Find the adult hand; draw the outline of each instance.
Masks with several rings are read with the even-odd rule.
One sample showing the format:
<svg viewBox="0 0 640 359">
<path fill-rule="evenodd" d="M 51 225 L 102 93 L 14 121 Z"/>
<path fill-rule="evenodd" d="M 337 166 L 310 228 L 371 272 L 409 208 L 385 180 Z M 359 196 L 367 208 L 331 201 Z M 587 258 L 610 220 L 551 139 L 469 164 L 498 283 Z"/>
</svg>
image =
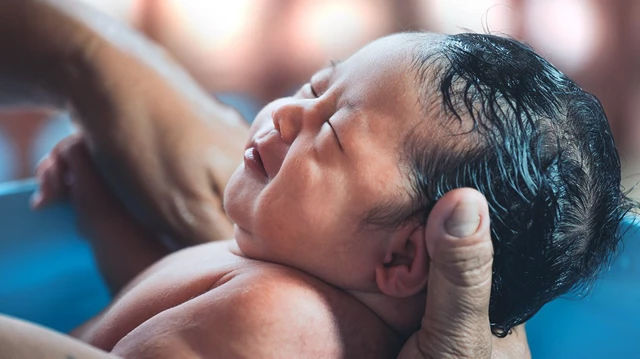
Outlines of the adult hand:
<svg viewBox="0 0 640 359">
<path fill-rule="evenodd" d="M 427 224 L 427 248 L 430 259 L 430 266 L 426 307 L 420 330 L 413 334 L 405 344 L 398 358 L 529 358 L 530 354 L 523 326 L 515 328 L 510 335 L 502 339 L 491 335 L 488 310 L 490 297 L 493 255 L 487 202 L 483 195 L 471 188 L 460 188 L 447 193 L 437 202 L 429 216 Z"/>
<path fill-rule="evenodd" d="M 1 0 L 0 8 L 0 83 L 13 80 L 46 92 L 70 105 L 100 172 L 109 186 L 146 227 L 183 245 L 230 238 L 234 226 L 223 211 L 222 194 L 229 177 L 241 162 L 248 126 L 238 113 L 213 99 L 164 51 L 128 27 L 76 0 Z"/>
</svg>

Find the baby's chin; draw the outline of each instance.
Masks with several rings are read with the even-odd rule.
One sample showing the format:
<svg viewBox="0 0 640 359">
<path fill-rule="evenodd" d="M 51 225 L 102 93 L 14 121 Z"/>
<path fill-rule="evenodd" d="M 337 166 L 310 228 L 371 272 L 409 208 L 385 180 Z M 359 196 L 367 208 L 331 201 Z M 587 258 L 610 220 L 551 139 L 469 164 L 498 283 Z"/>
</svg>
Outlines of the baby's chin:
<svg viewBox="0 0 640 359">
<path fill-rule="evenodd" d="M 240 224 L 240 226 L 246 226 L 251 216 L 251 211 L 253 203 L 250 199 L 255 196 L 260 189 L 250 185 L 244 170 L 244 164 L 240 164 L 231 176 L 223 192 L 223 208 L 226 215 L 234 223 Z"/>
<path fill-rule="evenodd" d="M 237 224 L 234 224 L 234 238 L 237 248 L 238 252 L 237 254 L 247 258 L 258 260 L 262 260 L 258 254 L 258 252 L 255 247 L 256 245 L 255 240 L 250 232 Z"/>
</svg>

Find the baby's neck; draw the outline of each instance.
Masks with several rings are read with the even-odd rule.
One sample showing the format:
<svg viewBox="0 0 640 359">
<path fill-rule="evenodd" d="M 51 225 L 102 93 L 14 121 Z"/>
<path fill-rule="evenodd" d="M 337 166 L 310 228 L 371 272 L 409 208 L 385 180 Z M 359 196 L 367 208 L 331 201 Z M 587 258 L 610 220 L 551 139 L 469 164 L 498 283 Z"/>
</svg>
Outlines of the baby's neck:
<svg viewBox="0 0 640 359">
<path fill-rule="evenodd" d="M 351 291 L 346 291 L 351 295 L 357 299 L 372 311 L 392 329 L 403 337 L 405 337 L 416 331 L 419 327 L 425 308 L 426 293 L 422 292 L 416 295 L 405 298 L 395 298 L 379 293 Z"/>
<path fill-rule="evenodd" d="M 351 296 L 375 314 L 379 318 L 392 330 L 402 337 L 408 336 L 418 329 L 425 309 L 426 293 L 422 292 L 413 296 L 405 298 L 396 298 L 385 295 L 379 292 L 370 292 L 350 290 L 330 284 L 333 287 Z M 229 250 L 235 255 L 248 258 L 240 249 L 235 241 L 229 241 Z M 299 269 L 284 265 L 294 270 L 301 271 Z M 303 271 L 307 275 L 312 275 Z"/>
</svg>

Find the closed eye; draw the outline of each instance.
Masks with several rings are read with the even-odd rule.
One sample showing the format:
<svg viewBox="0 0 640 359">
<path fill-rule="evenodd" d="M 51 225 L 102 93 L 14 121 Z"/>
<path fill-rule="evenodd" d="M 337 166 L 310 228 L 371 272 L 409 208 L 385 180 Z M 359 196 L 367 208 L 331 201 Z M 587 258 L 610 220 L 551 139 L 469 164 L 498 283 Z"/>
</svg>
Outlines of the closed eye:
<svg viewBox="0 0 640 359">
<path fill-rule="evenodd" d="M 332 131 L 337 142 L 338 146 L 340 149 L 340 150 L 344 152 L 342 145 L 336 130 L 335 129 L 329 120 L 328 118 L 326 122 L 328 124 Z M 318 96 L 318 94 L 315 89 L 311 83 L 309 83 L 309 87 L 313 96 L 317 98 Z"/>
<path fill-rule="evenodd" d="M 326 123 L 328 124 L 332 131 L 336 139 L 338 146 L 340 149 L 340 150 L 344 152 L 344 150 L 342 146 L 341 142 L 337 133 L 335 129 L 329 120 L 327 120 Z"/>
</svg>

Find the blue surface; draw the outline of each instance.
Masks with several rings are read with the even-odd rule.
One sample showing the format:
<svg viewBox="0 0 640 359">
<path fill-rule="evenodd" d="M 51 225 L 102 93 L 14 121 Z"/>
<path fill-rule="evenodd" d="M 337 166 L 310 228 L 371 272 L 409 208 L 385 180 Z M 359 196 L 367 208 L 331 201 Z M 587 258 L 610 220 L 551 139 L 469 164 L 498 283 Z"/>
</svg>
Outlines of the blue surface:
<svg viewBox="0 0 640 359">
<path fill-rule="evenodd" d="M 579 298 L 575 295 L 558 299 L 548 304 L 527 323 L 526 327 L 533 358 L 640 358 L 640 223 L 634 223 L 630 217 L 621 226 L 624 236 L 621 250 L 609 269 L 601 274 L 592 291 L 585 298 Z"/>
<path fill-rule="evenodd" d="M 98 272 L 89 247 L 76 233 L 73 212 L 68 205 L 56 205 L 37 212 L 32 212 L 28 205 L 28 199 L 35 186 L 32 182 L 0 184 L 0 227 L 3 231 L 0 235 L 0 312 L 35 322 L 66 333 L 98 312 L 110 301 L 108 291 Z"/>
</svg>

